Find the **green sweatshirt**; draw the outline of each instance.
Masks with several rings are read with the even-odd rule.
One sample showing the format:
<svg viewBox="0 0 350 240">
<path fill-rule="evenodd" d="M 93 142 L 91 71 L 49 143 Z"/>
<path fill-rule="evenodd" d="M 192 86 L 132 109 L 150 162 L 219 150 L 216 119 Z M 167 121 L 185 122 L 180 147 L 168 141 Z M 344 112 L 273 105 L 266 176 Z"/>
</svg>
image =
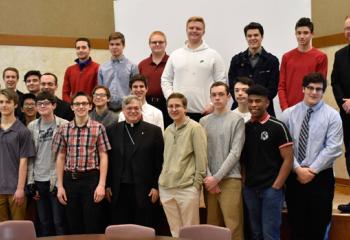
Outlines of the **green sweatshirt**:
<svg viewBox="0 0 350 240">
<path fill-rule="evenodd" d="M 202 186 L 203 179 L 206 175 L 207 161 L 207 139 L 204 131 L 201 125 L 188 117 L 184 124 L 176 128 L 174 123 L 167 128 L 164 133 L 164 159 L 163 168 L 159 180 L 159 185 L 164 188 L 184 188 L 194 185 L 198 190 Z"/>
</svg>

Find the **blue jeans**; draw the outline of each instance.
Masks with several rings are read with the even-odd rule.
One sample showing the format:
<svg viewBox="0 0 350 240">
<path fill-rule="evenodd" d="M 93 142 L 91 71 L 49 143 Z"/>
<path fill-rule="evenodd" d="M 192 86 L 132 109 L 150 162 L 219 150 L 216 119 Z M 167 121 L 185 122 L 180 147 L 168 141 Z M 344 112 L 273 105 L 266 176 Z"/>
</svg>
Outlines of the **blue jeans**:
<svg viewBox="0 0 350 240">
<path fill-rule="evenodd" d="M 284 194 L 282 189 L 278 190 L 271 187 L 263 189 L 257 189 L 246 187 L 244 187 L 243 191 L 243 195 L 248 211 L 252 233 L 252 238 L 255 240 L 279 240 L 280 238 L 281 212 L 284 198 Z"/>
<path fill-rule="evenodd" d="M 34 181 L 40 196 L 40 198 L 37 202 L 37 209 L 39 221 L 40 230 L 39 234 L 40 236 L 63 235 L 65 234 L 64 223 L 64 208 L 58 201 L 56 195 L 50 192 L 50 181 L 44 182 Z"/>
</svg>

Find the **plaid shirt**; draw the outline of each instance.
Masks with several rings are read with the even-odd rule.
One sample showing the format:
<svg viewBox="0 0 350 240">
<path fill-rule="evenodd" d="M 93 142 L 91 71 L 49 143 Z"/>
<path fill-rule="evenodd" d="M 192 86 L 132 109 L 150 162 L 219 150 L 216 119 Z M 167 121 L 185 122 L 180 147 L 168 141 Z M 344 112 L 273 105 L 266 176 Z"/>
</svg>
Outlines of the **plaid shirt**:
<svg viewBox="0 0 350 240">
<path fill-rule="evenodd" d="M 66 153 L 65 171 L 72 172 L 82 172 L 97 169 L 99 169 L 99 152 L 105 152 L 111 149 L 105 129 L 103 125 L 90 119 L 85 126 L 81 127 L 76 126 L 74 120 L 66 124 L 61 125 L 54 137 L 52 145 L 52 151 L 58 153 Z"/>
</svg>

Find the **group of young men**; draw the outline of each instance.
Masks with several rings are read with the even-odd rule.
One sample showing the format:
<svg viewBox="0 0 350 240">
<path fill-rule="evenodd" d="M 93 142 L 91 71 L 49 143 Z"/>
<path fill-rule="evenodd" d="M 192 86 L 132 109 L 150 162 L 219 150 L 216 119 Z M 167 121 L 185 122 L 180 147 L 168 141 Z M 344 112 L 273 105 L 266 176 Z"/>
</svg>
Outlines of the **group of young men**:
<svg viewBox="0 0 350 240">
<path fill-rule="evenodd" d="M 205 23 L 202 17 L 190 17 L 186 24 L 187 41 L 184 46 L 174 51 L 169 57 L 166 53 L 166 35 L 157 30 L 150 35 L 149 44 L 152 53 L 137 66 L 124 56 L 125 38 L 119 31 L 109 35 L 110 60 L 100 66 L 90 58 L 90 39 L 78 38 L 75 45 L 78 58 L 75 64 L 66 69 L 62 91 L 63 101 L 54 95 L 59 83 L 53 73 L 42 74 L 38 71 L 31 71 L 24 75 L 29 94 L 20 93 L 16 87 L 19 77 L 18 69 L 10 67 L 2 71 L 6 89 L 0 89 L 0 176 L 0 221 L 26 218 L 26 194 L 36 201 L 40 236 L 102 232 L 106 224 L 134 223 L 146 226 L 154 226 L 154 210 L 160 200 L 173 236 L 177 237 L 182 226 L 199 224 L 199 211 L 200 195 L 203 185 L 207 212 L 207 223 L 227 227 L 232 231 L 232 239 L 244 239 L 244 217 L 250 225 L 251 239 L 280 239 L 281 212 L 285 194 L 293 239 L 323 239 L 331 218 L 334 187 L 333 162 L 340 156 L 343 139 L 343 120 L 347 162 L 349 166 L 349 147 L 347 130 L 350 95 L 346 91 L 350 60 L 348 46 L 336 53 L 332 77 L 332 87 L 341 111 L 340 115 L 322 100 L 326 88 L 327 56 L 312 46 L 313 25 L 309 18 L 301 18 L 294 27 L 299 47 L 283 55 L 280 69 L 278 59 L 262 47 L 263 27 L 258 23 L 252 22 L 243 29 L 249 49 L 234 56 L 230 65 L 227 84 L 226 70 L 221 56 L 204 42 Z M 273 98 L 278 94 L 283 113 L 279 121 L 274 117 Z M 345 34 L 350 43 L 350 17 L 345 18 Z M 234 97 L 233 107 L 227 106 Z"/>
</svg>

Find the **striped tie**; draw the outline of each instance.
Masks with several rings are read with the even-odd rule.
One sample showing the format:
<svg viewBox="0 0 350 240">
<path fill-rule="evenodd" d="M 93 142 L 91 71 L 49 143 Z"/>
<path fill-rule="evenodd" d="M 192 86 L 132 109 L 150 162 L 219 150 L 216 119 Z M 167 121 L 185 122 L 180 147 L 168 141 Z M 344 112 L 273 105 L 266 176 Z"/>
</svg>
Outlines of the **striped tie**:
<svg viewBox="0 0 350 240">
<path fill-rule="evenodd" d="M 298 162 L 300 163 L 305 159 L 306 155 L 307 144 L 308 140 L 309 130 L 309 122 L 311 115 L 312 111 L 313 112 L 312 108 L 308 108 L 307 112 L 302 123 L 300 131 L 298 149 Z"/>
</svg>

